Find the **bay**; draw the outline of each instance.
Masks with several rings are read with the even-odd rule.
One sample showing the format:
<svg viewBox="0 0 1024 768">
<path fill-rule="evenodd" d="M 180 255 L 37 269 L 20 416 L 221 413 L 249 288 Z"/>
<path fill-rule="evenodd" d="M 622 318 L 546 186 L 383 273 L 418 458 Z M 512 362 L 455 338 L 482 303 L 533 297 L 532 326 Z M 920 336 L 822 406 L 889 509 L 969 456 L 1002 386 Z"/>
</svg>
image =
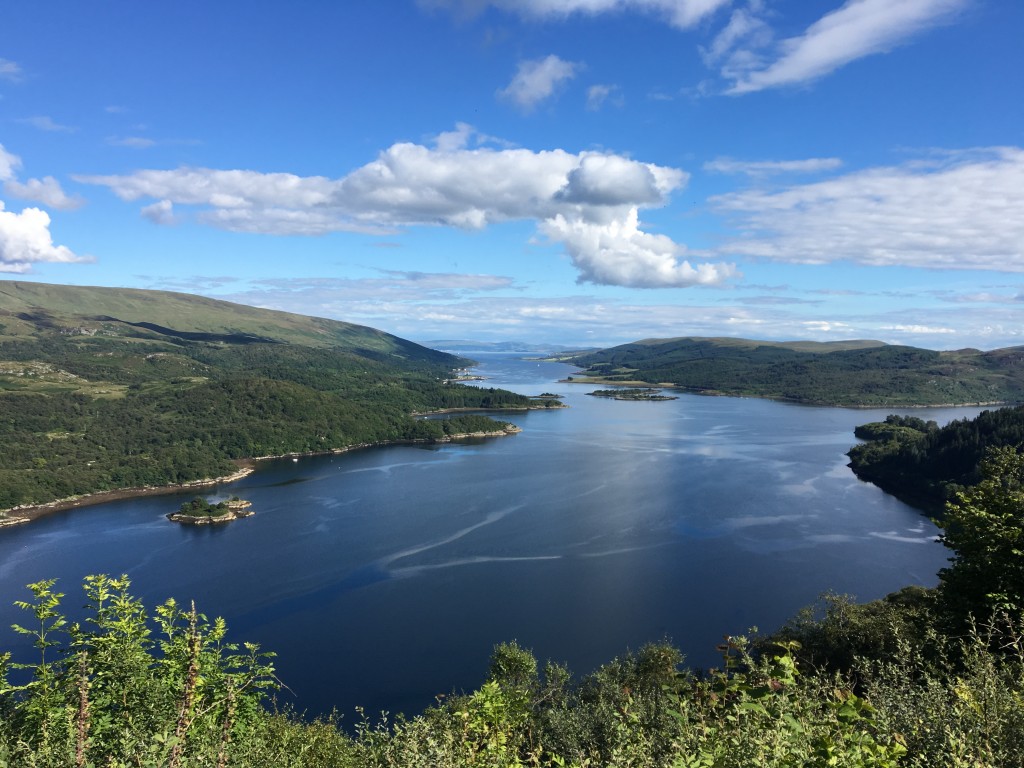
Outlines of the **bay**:
<svg viewBox="0 0 1024 768">
<path fill-rule="evenodd" d="M 691 396 L 664 402 L 626 402 L 587 397 L 593 386 L 556 383 L 574 371 L 568 366 L 485 354 L 476 372 L 488 378 L 483 384 L 530 394 L 558 391 L 569 408 L 502 415 L 524 429 L 515 436 L 432 446 L 388 446 L 335 455 L 263 461 L 255 474 L 207 494 L 212 501 L 236 494 L 253 502 L 255 516 L 221 527 L 189 528 L 164 519 L 193 493 L 125 500 L 53 515 L 24 526 L 0 530 L 0 646 L 23 658 L 30 651 L 7 627 L 28 617 L 10 604 L 28 596 L 25 583 L 57 577 L 70 611 L 82 604 L 81 579 L 91 573 L 128 574 L 148 607 L 171 597 L 227 619 L 232 639 L 257 642 L 277 655 L 283 702 L 314 715 L 337 708 L 351 724 L 355 709 L 419 712 L 439 695 L 480 685 L 493 644 L 512 640 L 581 674 L 647 641 L 671 640 L 695 666 L 713 666 L 721 637 L 757 627 L 770 632 L 827 589 L 871 600 L 908 584 L 933 585 L 948 556 L 933 524 L 916 511 L 855 478 L 846 465 L 853 427 L 892 412 L 798 406 L 756 399 Z M 976 416 L 980 408 L 896 410 L 940 422 Z"/>
</svg>

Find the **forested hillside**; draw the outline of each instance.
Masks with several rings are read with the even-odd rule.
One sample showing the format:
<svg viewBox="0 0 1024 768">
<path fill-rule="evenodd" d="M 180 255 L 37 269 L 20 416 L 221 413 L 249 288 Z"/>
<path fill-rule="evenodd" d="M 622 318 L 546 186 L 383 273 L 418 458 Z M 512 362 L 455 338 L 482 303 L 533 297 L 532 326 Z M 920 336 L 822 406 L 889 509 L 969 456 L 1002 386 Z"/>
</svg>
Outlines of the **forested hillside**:
<svg viewBox="0 0 1024 768">
<path fill-rule="evenodd" d="M 696 393 L 765 397 L 809 404 L 852 406 L 873 406 L 1016 403 L 1024 400 L 1024 347 L 984 352 L 971 349 L 943 352 L 869 341 L 825 342 L 770 342 L 721 338 L 649 339 L 571 358 L 572 362 L 584 368 L 584 380 L 609 383 L 669 384 Z"/>
<path fill-rule="evenodd" d="M 975 419 L 956 420 L 941 428 L 933 422 L 927 422 L 915 417 L 889 416 L 885 421 L 866 424 L 855 429 L 855 436 L 868 442 L 854 446 L 849 452 L 850 465 L 857 476 L 876 485 L 906 502 L 940 516 L 946 502 L 954 499 L 957 492 L 976 484 L 981 478 L 980 464 L 986 451 L 992 447 L 1024 445 L 1024 407 L 1013 407 L 981 412 Z"/>
<path fill-rule="evenodd" d="M 523 408 L 544 406 L 512 392 L 448 383 L 452 370 L 469 362 L 372 329 L 175 294 L 4 282 L 0 284 L 0 450 L 0 509 L 112 489 L 168 484 L 224 475 L 236 469 L 231 460 L 286 453 L 335 450 L 355 445 L 401 440 L 436 440 L 461 432 L 501 431 L 505 424 L 461 416 L 448 421 L 415 419 L 412 413 L 457 408 Z"/>
</svg>

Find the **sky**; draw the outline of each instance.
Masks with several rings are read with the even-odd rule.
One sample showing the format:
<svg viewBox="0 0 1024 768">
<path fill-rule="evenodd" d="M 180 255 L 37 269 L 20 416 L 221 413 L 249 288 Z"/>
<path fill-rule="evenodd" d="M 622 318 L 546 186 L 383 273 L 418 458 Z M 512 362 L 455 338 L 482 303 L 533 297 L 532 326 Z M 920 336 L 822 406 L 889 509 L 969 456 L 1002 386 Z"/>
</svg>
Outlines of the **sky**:
<svg viewBox="0 0 1024 768">
<path fill-rule="evenodd" d="M 1015 0 L 329 0 L 157 3 L 56 1 L 7 3 L 0 13 L 0 279 L 179 291 L 367 325 L 418 341 L 465 339 L 592 347 L 674 336 L 726 336 L 773 340 L 873 339 L 936 349 L 1024 346 L 1024 4 Z"/>
</svg>

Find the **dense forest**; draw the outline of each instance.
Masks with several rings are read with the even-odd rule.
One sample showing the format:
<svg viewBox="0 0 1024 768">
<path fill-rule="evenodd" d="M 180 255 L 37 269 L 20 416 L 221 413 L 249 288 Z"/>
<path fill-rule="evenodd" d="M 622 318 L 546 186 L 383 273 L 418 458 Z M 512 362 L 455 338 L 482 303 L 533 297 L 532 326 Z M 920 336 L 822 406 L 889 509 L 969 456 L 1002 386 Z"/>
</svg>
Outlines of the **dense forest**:
<svg viewBox="0 0 1024 768">
<path fill-rule="evenodd" d="M 826 343 L 802 342 L 783 343 L 719 338 L 680 338 L 647 340 L 568 358 L 585 369 L 574 381 L 667 384 L 695 393 L 765 397 L 808 404 L 852 406 L 944 405 L 959 404 L 1014 404 L 1024 400 L 1024 347 L 982 352 L 972 349 L 944 352 L 865 341 Z"/>
<path fill-rule="evenodd" d="M 63 595 L 52 580 L 32 584 L 20 606 L 26 619 L 13 628 L 35 646 L 35 657 L 23 660 L 0 653 L 0 766 L 130 766 L 182 768 L 281 766 L 371 768 L 426 766 L 608 766 L 714 768 L 792 766 L 1016 768 L 1024 763 L 1024 567 L 1018 547 L 1024 531 L 1024 456 L 1006 447 L 989 450 L 980 465 L 981 480 L 947 508 L 945 543 L 953 555 L 936 589 L 910 588 L 863 606 L 835 594 L 797 616 L 772 637 L 725 636 L 720 667 L 704 671 L 686 669 L 680 651 L 665 643 L 652 644 L 611 661 L 579 680 L 558 663 L 540 664 L 531 652 L 511 642 L 496 646 L 479 689 L 438 697 L 437 705 L 413 717 L 356 713 L 354 722 L 335 717 L 310 722 L 276 705 L 273 655 L 229 638 L 226 623 L 169 601 L 150 610 L 131 594 L 128 577 L 89 576 L 84 585 L 87 620 L 71 625 L 62 612 Z"/>
<path fill-rule="evenodd" d="M 991 447 L 1024 445 L 1024 406 L 985 411 L 972 419 L 955 420 L 943 427 L 916 417 L 891 415 L 884 421 L 861 425 L 854 434 L 867 442 L 854 446 L 849 452 L 850 466 L 859 478 L 873 483 L 909 504 L 924 509 L 934 516 L 941 516 L 947 502 L 955 499 L 958 492 L 976 484 L 981 478 L 980 464 L 985 452 Z"/>
<path fill-rule="evenodd" d="M 383 442 L 445 440 L 456 434 L 506 431 L 507 423 L 470 415 L 425 420 L 412 414 L 454 409 L 518 409 L 559 406 L 498 389 L 466 386 L 449 380 L 452 370 L 471 362 L 368 329 L 216 302 L 174 294 L 76 289 L 48 286 L 40 293 L 29 284 L 9 283 L 3 287 L 22 300 L 51 301 L 60 308 L 34 306 L 30 311 L 3 310 L 11 296 L 0 294 L 0 462 L 0 510 L 101 491 L 186 482 L 229 474 L 239 459 L 299 452 L 315 452 Z M 113 320 L 114 311 L 147 313 L 166 322 L 179 322 L 194 330 L 176 330 L 157 322 Z M 75 314 L 76 306 L 106 310 L 102 315 Z"/>
</svg>

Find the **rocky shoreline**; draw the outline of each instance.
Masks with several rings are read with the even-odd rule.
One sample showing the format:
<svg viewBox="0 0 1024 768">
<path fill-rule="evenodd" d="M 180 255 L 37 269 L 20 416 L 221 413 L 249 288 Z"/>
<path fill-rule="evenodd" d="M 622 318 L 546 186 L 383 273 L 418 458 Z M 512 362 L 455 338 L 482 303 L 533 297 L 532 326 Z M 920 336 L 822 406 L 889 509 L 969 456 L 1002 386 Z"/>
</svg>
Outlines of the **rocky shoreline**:
<svg viewBox="0 0 1024 768">
<path fill-rule="evenodd" d="M 238 461 L 239 468 L 236 472 L 217 478 L 206 478 L 188 482 L 161 486 L 148 486 L 110 490 L 60 499 L 43 504 L 19 506 L 0 512 L 0 528 L 29 522 L 52 513 L 119 500 L 154 495 L 163 495 L 190 489 L 204 488 L 237 481 L 249 475 L 255 470 L 249 460 Z"/>
</svg>

